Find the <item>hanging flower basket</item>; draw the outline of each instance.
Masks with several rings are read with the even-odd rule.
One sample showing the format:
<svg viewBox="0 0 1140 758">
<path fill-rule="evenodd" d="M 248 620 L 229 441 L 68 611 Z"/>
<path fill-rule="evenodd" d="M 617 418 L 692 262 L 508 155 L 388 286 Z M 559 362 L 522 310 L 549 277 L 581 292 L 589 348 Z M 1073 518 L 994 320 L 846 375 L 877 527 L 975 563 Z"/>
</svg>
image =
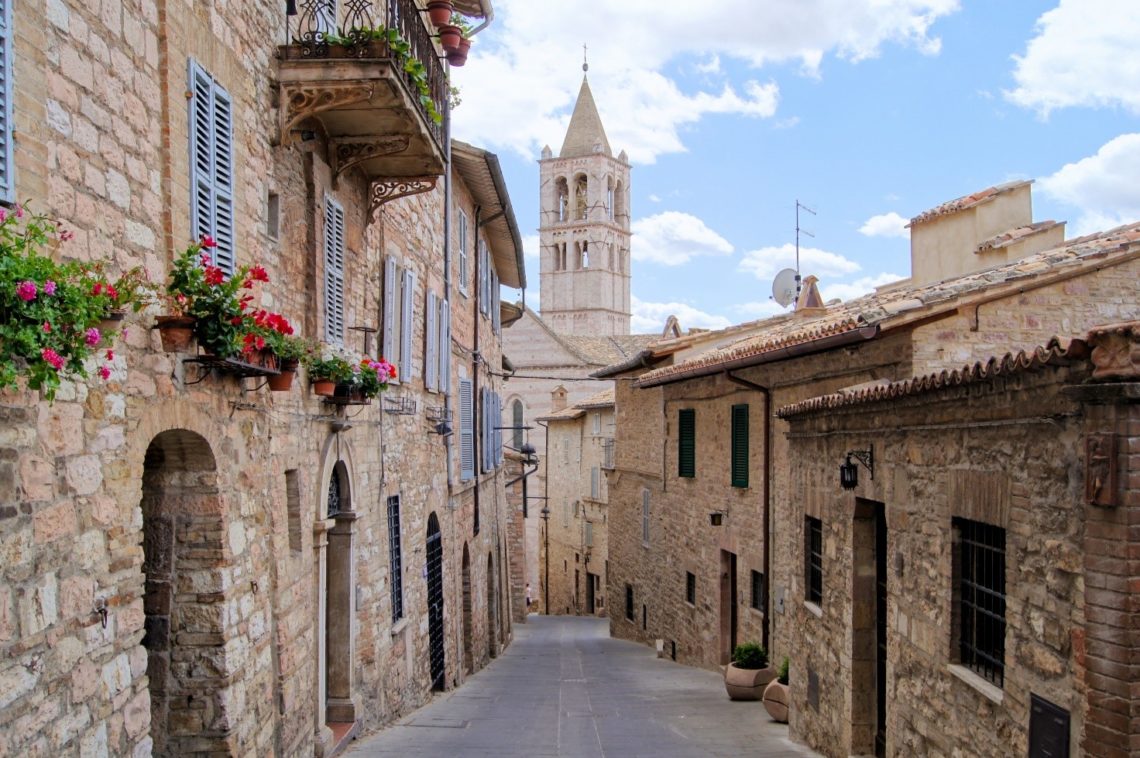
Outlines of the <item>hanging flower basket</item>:
<svg viewBox="0 0 1140 758">
<path fill-rule="evenodd" d="M 454 9 L 451 0 L 430 0 L 427 4 L 427 9 L 430 21 L 437 29 L 449 23 Z"/>
<path fill-rule="evenodd" d="M 197 320 L 194 316 L 174 315 L 161 315 L 156 317 L 156 323 L 155 328 L 159 331 L 163 350 L 167 352 L 187 352 L 194 337 Z"/>
</svg>

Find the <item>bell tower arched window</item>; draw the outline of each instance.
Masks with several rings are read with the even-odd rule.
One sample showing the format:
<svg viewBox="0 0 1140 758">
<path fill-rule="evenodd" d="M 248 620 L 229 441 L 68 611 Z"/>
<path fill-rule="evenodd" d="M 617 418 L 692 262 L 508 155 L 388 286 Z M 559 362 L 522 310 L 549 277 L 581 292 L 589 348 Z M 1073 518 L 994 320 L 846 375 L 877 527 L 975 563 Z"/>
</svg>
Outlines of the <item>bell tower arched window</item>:
<svg viewBox="0 0 1140 758">
<path fill-rule="evenodd" d="M 562 222 L 569 220 L 569 190 L 566 178 L 560 178 L 556 180 L 557 208 L 557 221 Z"/>
<path fill-rule="evenodd" d="M 579 174 L 575 180 L 575 220 L 584 220 L 587 218 L 588 196 L 588 181 L 585 174 Z"/>
</svg>

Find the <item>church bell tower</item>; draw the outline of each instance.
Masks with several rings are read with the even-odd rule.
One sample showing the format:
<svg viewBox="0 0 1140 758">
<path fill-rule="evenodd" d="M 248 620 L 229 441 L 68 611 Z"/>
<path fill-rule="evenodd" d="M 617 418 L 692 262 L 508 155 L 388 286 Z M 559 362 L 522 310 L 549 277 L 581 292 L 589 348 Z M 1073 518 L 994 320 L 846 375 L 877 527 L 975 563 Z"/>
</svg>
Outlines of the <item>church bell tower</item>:
<svg viewBox="0 0 1140 758">
<path fill-rule="evenodd" d="M 542 319 L 557 333 L 585 336 L 625 335 L 630 333 L 630 166 L 625 151 L 614 158 L 585 74 L 560 154 L 555 157 L 548 146 L 543 149 L 540 165 L 540 306 Z"/>
</svg>

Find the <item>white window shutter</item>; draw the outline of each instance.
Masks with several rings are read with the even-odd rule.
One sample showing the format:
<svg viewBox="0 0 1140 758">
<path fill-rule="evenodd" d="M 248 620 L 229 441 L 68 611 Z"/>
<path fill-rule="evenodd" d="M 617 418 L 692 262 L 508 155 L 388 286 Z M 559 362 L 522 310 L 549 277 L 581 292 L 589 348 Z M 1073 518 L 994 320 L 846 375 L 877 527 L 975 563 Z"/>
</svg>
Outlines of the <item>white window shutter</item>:
<svg viewBox="0 0 1140 758">
<path fill-rule="evenodd" d="M 325 341 L 339 345 L 343 344 L 345 324 L 344 289 L 344 210 L 332 197 L 326 197 L 324 225 L 325 271 Z"/>
<path fill-rule="evenodd" d="M 236 265 L 233 195 L 233 125 L 232 101 L 229 96 L 198 63 L 192 60 L 189 64 L 190 93 L 189 111 L 191 208 L 191 235 L 196 240 L 210 234 L 218 244 L 211 252 L 215 264 L 229 274 L 234 272 Z"/>
<path fill-rule="evenodd" d="M 424 339 L 425 344 L 424 367 L 424 382 L 426 390 L 434 392 L 437 388 L 437 381 L 439 365 L 438 358 L 438 343 L 439 335 L 437 323 L 438 313 L 437 297 L 434 292 L 429 291 L 427 297 L 425 334 Z"/>
<path fill-rule="evenodd" d="M 236 258 L 233 177 L 233 115 L 232 102 L 227 92 L 215 84 L 213 89 L 214 99 L 214 186 L 216 195 L 214 217 L 214 236 L 217 246 L 214 250 L 214 258 L 217 265 L 231 275 L 236 269 Z"/>
<path fill-rule="evenodd" d="M 489 301 L 489 305 L 491 311 L 493 326 L 493 330 L 496 335 L 501 334 L 501 319 L 500 296 L 500 290 L 498 277 L 496 273 L 491 272 L 491 289 Z"/>
<path fill-rule="evenodd" d="M 473 387 L 470 379 L 459 379 L 459 433 L 460 479 L 466 481 L 475 477 L 473 411 Z"/>
<path fill-rule="evenodd" d="M 383 312 L 382 349 L 383 357 L 390 362 L 398 363 L 399 359 L 397 352 L 398 346 L 397 342 L 398 336 L 395 329 L 398 310 L 397 297 L 400 290 L 398 284 L 396 260 L 391 256 L 386 256 L 385 263 L 383 289 Z M 397 378 L 401 376 L 404 368 L 401 364 L 397 369 Z"/>
<path fill-rule="evenodd" d="M 416 276 L 414 271 L 405 270 L 403 280 L 401 331 L 400 342 L 400 365 L 399 370 L 408 381 L 413 375 L 412 341 L 413 329 L 414 303 Z"/>
<path fill-rule="evenodd" d="M 485 315 L 488 313 L 487 306 L 488 292 L 487 249 L 484 241 L 480 239 L 477 246 L 478 264 L 479 270 L 478 295 L 480 303 L 480 312 Z"/>
<path fill-rule="evenodd" d="M 12 38 L 13 34 L 12 15 L 12 0 L 0 0 L 0 78 L 0 154 L 0 201 L 15 202 L 13 139 L 13 71 Z"/>
<path fill-rule="evenodd" d="M 440 301 L 439 324 L 439 389 L 445 393 L 450 392 L 450 371 L 451 353 L 449 300 Z"/>
<path fill-rule="evenodd" d="M 466 295 L 468 291 L 468 284 L 467 282 L 469 274 L 467 245 L 468 229 L 468 218 L 465 212 L 460 211 L 458 215 L 458 288 L 462 293 Z"/>
</svg>

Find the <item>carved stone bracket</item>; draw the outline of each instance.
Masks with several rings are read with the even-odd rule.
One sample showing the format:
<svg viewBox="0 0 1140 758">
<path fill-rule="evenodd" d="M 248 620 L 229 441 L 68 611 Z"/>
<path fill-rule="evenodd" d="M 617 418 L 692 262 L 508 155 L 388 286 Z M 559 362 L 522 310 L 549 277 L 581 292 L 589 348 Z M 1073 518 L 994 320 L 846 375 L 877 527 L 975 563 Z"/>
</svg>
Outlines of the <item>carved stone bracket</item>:
<svg viewBox="0 0 1140 758">
<path fill-rule="evenodd" d="M 337 139 L 333 143 L 332 169 L 336 178 L 353 166 L 373 158 L 394 154 L 407 150 L 411 141 L 409 135 L 376 135 Z"/>
<path fill-rule="evenodd" d="M 1091 358 L 1094 368 L 1092 375 L 1094 379 L 1128 379 L 1135 380 L 1140 378 L 1140 321 L 1103 326 L 1090 331 L 1088 341 L 1093 347 Z"/>
<path fill-rule="evenodd" d="M 423 176 L 373 181 L 370 186 L 369 199 L 370 216 L 384 204 L 393 200 L 430 191 L 435 188 L 438 177 L 434 176 Z"/>
<path fill-rule="evenodd" d="M 346 84 L 306 84 L 302 85 L 284 84 L 281 88 L 282 105 L 281 110 L 281 144 L 288 144 L 296 141 L 297 136 L 294 130 L 304 120 L 321 112 L 372 100 L 375 90 L 375 84 L 354 82 Z"/>
</svg>

